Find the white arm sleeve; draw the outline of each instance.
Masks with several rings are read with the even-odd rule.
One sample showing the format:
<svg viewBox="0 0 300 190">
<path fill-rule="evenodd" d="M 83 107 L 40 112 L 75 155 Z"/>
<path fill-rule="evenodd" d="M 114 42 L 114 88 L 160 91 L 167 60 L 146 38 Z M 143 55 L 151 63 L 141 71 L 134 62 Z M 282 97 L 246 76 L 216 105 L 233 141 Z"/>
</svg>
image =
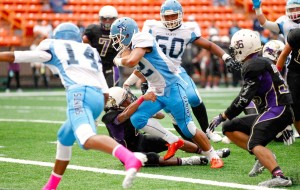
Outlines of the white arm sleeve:
<svg viewBox="0 0 300 190">
<path fill-rule="evenodd" d="M 41 62 L 46 62 L 50 60 L 51 60 L 52 57 L 53 56 L 45 51 L 37 50 L 33 51 L 14 51 L 15 61 L 15 62 L 20 63 Z"/>
<path fill-rule="evenodd" d="M 267 20 L 266 21 L 264 24 L 265 25 L 262 25 L 263 28 L 268 29 L 271 31 L 272 31 L 278 34 L 280 31 L 280 29 L 277 23 L 276 22 L 272 22 Z"/>
</svg>

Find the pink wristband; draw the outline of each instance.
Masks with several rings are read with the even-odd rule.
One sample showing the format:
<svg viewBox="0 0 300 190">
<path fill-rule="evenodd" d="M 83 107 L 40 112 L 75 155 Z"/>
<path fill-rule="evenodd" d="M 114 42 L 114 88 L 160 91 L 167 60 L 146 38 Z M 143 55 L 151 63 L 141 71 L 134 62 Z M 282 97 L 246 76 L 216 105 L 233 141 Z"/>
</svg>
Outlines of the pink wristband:
<svg viewBox="0 0 300 190">
<path fill-rule="evenodd" d="M 137 100 L 137 104 L 139 105 L 144 101 L 144 97 L 142 96 L 140 96 Z"/>
</svg>

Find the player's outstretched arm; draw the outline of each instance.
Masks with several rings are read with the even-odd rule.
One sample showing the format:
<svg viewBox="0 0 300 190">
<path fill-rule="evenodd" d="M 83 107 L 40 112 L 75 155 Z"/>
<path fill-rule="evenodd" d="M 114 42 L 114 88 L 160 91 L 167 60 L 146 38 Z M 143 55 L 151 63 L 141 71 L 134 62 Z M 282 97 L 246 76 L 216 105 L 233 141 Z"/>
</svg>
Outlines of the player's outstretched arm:
<svg viewBox="0 0 300 190">
<path fill-rule="evenodd" d="M 14 52 L 0 52 L 0 61 L 7 62 L 14 62 L 15 59 Z"/>
<path fill-rule="evenodd" d="M 283 69 L 285 63 L 288 56 L 292 50 L 291 46 L 287 43 L 284 48 L 279 57 L 276 64 L 277 69 L 280 71 Z"/>
</svg>

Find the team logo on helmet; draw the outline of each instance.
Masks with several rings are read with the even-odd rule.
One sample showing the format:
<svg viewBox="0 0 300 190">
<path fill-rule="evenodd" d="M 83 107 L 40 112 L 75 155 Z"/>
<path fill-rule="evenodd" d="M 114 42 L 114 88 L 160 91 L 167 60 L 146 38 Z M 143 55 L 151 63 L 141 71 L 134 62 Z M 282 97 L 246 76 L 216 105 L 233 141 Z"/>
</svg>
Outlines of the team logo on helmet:
<svg viewBox="0 0 300 190">
<path fill-rule="evenodd" d="M 122 31 L 126 31 L 127 29 L 127 25 L 126 27 L 123 21 L 121 24 L 116 27 Z"/>
</svg>

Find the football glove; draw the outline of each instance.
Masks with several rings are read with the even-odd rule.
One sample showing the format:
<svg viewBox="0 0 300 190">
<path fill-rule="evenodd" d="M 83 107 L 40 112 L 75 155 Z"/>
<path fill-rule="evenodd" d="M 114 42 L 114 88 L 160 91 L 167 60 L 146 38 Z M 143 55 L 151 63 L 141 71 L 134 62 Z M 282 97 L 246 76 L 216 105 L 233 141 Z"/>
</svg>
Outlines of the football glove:
<svg viewBox="0 0 300 190">
<path fill-rule="evenodd" d="M 290 125 L 286 127 L 282 132 L 278 133 L 276 137 L 278 138 L 279 137 L 282 135 L 284 144 L 285 145 L 289 146 L 290 145 L 294 143 L 295 141 L 295 139 L 292 127 Z"/>
<path fill-rule="evenodd" d="M 206 132 L 214 132 L 215 128 L 222 122 L 226 120 L 226 119 L 223 118 L 221 113 L 220 115 L 219 113 L 219 115 L 213 118 L 209 125 L 209 127 L 208 127 Z"/>
<path fill-rule="evenodd" d="M 225 64 L 228 71 L 232 73 L 234 70 L 237 71 L 239 71 L 241 68 L 241 64 L 237 61 L 230 57 L 229 57 L 225 60 Z"/>
<path fill-rule="evenodd" d="M 147 82 L 143 82 L 141 85 L 141 87 L 142 95 L 143 95 L 147 92 L 148 88 L 148 83 Z"/>
<path fill-rule="evenodd" d="M 259 9 L 261 4 L 261 0 L 252 0 L 254 10 L 255 9 Z"/>
</svg>

